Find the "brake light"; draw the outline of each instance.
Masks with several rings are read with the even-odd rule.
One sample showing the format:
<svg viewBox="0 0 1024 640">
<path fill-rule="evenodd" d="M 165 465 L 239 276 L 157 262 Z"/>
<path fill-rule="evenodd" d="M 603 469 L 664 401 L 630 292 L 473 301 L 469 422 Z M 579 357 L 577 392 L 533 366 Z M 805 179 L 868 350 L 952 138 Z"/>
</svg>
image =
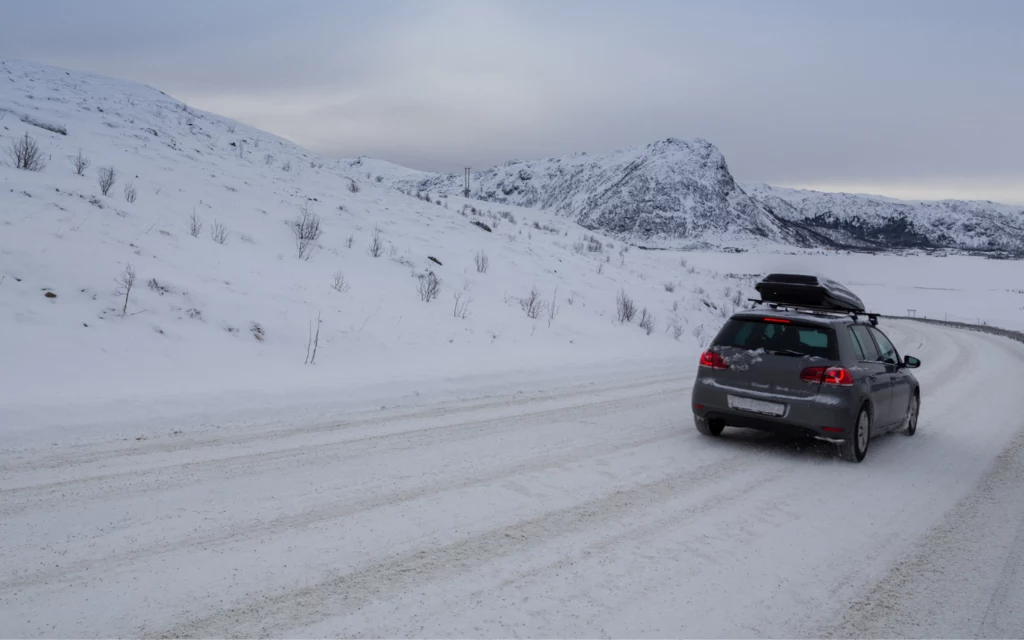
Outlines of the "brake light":
<svg viewBox="0 0 1024 640">
<path fill-rule="evenodd" d="M 842 386 L 851 386 L 855 383 L 852 374 L 849 370 L 842 367 L 809 367 L 802 370 L 800 376 L 802 381 L 821 384 L 828 384 Z"/>
<path fill-rule="evenodd" d="M 703 353 L 700 358 L 700 366 L 718 370 L 723 370 L 728 369 L 728 365 L 722 356 L 718 353 L 709 350 Z"/>
<path fill-rule="evenodd" d="M 775 323 L 788 324 L 792 322 L 788 319 L 778 318 L 774 318 L 766 317 L 762 319 L 764 322 Z"/>
<path fill-rule="evenodd" d="M 820 428 L 823 429 L 821 430 L 827 432 L 832 433 L 841 433 L 845 430 L 843 428 L 831 427 L 824 426 Z"/>
</svg>

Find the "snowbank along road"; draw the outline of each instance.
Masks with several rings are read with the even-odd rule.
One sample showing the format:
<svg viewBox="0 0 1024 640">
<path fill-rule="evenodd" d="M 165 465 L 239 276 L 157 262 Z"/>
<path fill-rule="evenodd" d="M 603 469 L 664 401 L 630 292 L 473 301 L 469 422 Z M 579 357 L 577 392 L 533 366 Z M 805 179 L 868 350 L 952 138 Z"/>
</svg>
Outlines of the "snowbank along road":
<svg viewBox="0 0 1024 640">
<path fill-rule="evenodd" d="M 1024 395 L 1020 393 L 1024 346 L 997 337 L 908 322 L 886 325 L 902 351 L 922 358 L 923 409 L 916 437 L 893 434 L 874 441 L 864 464 L 842 463 L 832 445 L 729 429 L 721 439 L 702 438 L 693 428 L 687 401 L 695 363 L 591 385 L 575 380 L 549 392 L 465 401 L 439 407 L 372 412 L 340 422 L 216 428 L 180 436 L 3 451 L 0 472 L 0 632 L 11 637 L 162 636 L 850 636 L 1019 636 L 1024 630 Z"/>
</svg>

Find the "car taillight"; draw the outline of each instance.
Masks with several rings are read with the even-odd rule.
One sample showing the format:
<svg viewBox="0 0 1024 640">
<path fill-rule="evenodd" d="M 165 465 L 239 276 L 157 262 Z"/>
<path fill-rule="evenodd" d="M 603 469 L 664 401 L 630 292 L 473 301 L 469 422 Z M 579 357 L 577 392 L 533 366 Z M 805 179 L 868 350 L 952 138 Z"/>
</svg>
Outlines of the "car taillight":
<svg viewBox="0 0 1024 640">
<path fill-rule="evenodd" d="M 813 383 L 819 383 L 843 386 L 852 386 L 854 382 L 852 374 L 850 371 L 842 367 L 809 367 L 802 370 L 800 376 L 801 380 Z"/>
<path fill-rule="evenodd" d="M 704 352 L 701 356 L 700 361 L 700 366 L 718 370 L 723 370 L 728 369 L 728 365 L 722 356 L 718 353 L 709 350 Z"/>
</svg>

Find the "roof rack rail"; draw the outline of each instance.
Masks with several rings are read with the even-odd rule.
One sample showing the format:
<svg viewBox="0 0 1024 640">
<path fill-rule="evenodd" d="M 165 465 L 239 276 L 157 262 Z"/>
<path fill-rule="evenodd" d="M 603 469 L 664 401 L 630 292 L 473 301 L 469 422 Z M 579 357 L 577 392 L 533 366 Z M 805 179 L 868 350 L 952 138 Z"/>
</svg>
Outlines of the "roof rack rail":
<svg viewBox="0 0 1024 640">
<path fill-rule="evenodd" d="M 815 313 L 826 314 L 850 316 L 856 320 L 862 316 L 867 318 L 869 322 L 872 326 L 877 326 L 879 318 L 882 314 L 867 312 L 862 312 L 851 310 L 845 310 L 807 305 L 770 302 L 758 299 L 750 298 L 747 300 L 755 305 L 765 305 L 774 310 L 784 309 L 788 309 L 800 311 L 810 311 Z"/>
</svg>

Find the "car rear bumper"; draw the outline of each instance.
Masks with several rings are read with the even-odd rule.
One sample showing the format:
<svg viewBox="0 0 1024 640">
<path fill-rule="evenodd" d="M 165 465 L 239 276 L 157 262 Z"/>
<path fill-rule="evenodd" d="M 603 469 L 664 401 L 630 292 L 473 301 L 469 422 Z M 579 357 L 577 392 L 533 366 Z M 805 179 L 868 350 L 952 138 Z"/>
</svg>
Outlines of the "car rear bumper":
<svg viewBox="0 0 1024 640">
<path fill-rule="evenodd" d="M 692 406 L 695 418 L 720 421 L 727 426 L 755 429 L 790 436 L 802 436 L 822 438 L 830 440 L 843 440 L 851 436 L 859 409 L 853 388 L 830 389 L 830 393 L 819 392 L 816 396 L 805 398 L 782 397 L 754 393 L 744 390 L 732 389 L 715 384 L 702 384 L 699 379 L 692 393 Z M 728 399 L 730 394 L 738 396 L 783 403 L 786 407 L 783 416 L 773 416 L 731 408 Z"/>
</svg>

